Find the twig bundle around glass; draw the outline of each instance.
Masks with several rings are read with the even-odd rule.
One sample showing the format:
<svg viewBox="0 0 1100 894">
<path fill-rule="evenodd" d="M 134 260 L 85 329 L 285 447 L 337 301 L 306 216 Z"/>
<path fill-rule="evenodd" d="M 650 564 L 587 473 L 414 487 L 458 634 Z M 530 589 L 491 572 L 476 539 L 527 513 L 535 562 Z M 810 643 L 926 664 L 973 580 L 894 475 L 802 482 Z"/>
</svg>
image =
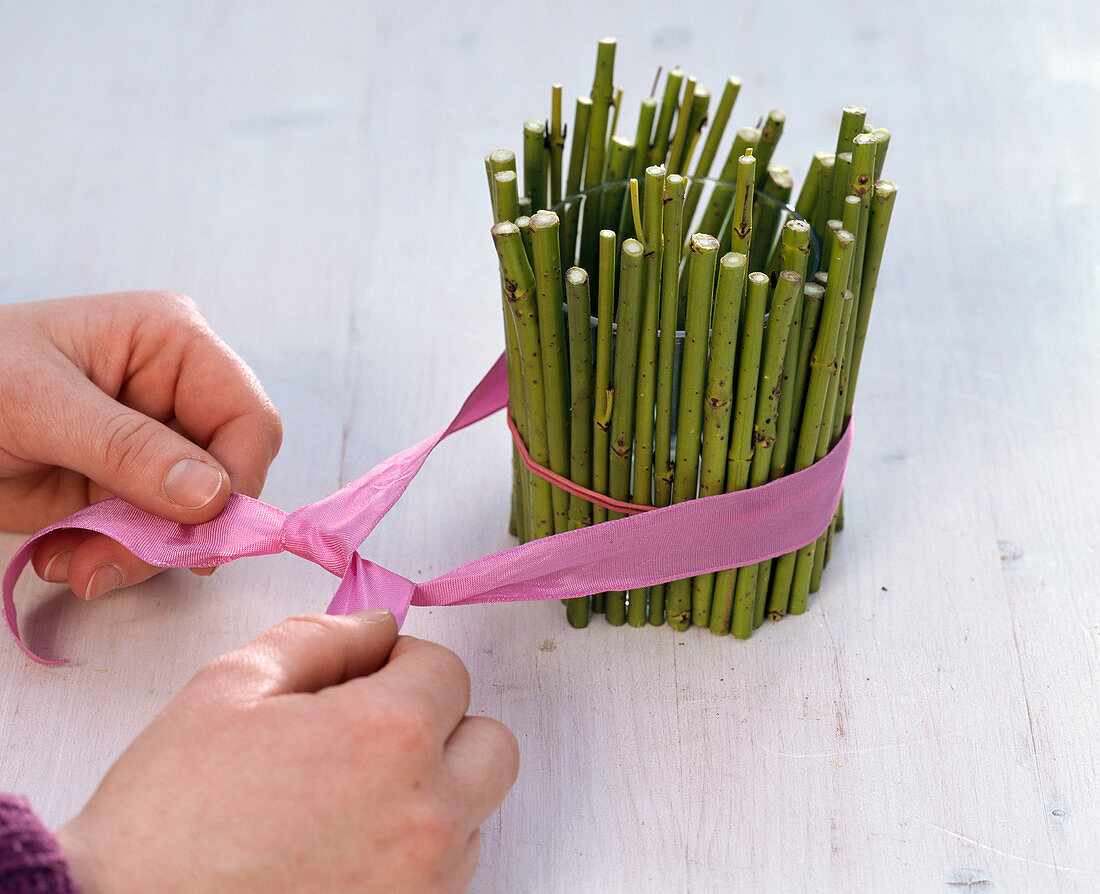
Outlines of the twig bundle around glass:
<svg viewBox="0 0 1100 894">
<path fill-rule="evenodd" d="M 730 77 L 712 114 L 710 92 L 677 67 L 668 72 L 662 97 L 643 98 L 633 135 L 616 133 L 624 92 L 614 87 L 615 40 L 600 41 L 591 94 L 577 99 L 571 129 L 562 124 L 562 86 L 553 85 L 549 120 L 524 123 L 521 193 L 514 151 L 499 148 L 485 159 L 495 223 L 491 231 L 500 263 L 511 422 L 534 462 L 583 488 L 633 506 L 658 506 L 753 487 L 809 467 L 835 446 L 851 416 L 856 382 L 896 188 L 880 177 L 890 134 L 868 126 L 864 108 L 845 107 L 834 153 L 816 152 L 796 199 L 789 169 L 772 161 L 787 119 L 774 109 L 755 126 L 738 128 L 718 177 L 709 178 L 742 83 Z M 843 503 L 832 526 L 816 543 L 770 561 L 642 589 L 567 600 L 566 613 L 572 626 L 585 627 L 594 611 L 615 625 L 707 626 L 713 633 L 748 637 L 765 619 L 801 613 L 819 581 L 843 516 Z M 524 541 L 620 517 L 617 511 L 568 492 L 521 463 L 518 448 L 513 455 L 512 532 Z"/>
</svg>

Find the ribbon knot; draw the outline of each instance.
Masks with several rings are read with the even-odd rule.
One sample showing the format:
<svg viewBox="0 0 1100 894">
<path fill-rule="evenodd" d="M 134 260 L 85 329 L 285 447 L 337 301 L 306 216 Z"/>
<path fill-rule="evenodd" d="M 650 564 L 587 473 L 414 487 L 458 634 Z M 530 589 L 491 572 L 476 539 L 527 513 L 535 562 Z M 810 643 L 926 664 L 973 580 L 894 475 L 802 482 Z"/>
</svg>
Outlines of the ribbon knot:
<svg viewBox="0 0 1100 894">
<path fill-rule="evenodd" d="M 289 513 L 240 494 L 232 494 L 224 510 L 214 520 L 193 527 L 167 521 L 114 498 L 90 506 L 35 534 L 15 553 L 3 576 L 3 612 L 9 628 L 21 649 L 33 660 L 50 666 L 67 662 L 40 658 L 20 637 L 14 598 L 15 585 L 42 537 L 59 528 L 80 528 L 108 535 L 148 563 L 162 567 L 210 567 L 244 557 L 290 552 L 316 563 L 342 579 L 327 610 L 332 615 L 372 608 L 389 609 L 402 624 L 410 605 L 433 606 L 569 598 L 607 591 L 633 590 L 672 580 L 760 562 L 796 550 L 816 540 L 828 527 L 840 497 L 852 434 L 851 425 L 828 455 L 805 470 L 752 489 L 697 499 L 533 541 L 475 560 L 433 580 L 417 584 L 362 557 L 356 550 L 403 493 L 432 450 L 447 436 L 507 406 L 507 372 L 502 354 L 447 428 L 388 459 L 329 496 Z"/>
<path fill-rule="evenodd" d="M 310 506 L 298 509 L 286 516 L 282 531 L 282 543 L 285 551 L 314 562 L 333 574 L 342 577 L 356 554 L 356 545 L 349 543 L 337 533 L 332 533 L 317 526 L 308 511 Z"/>
</svg>

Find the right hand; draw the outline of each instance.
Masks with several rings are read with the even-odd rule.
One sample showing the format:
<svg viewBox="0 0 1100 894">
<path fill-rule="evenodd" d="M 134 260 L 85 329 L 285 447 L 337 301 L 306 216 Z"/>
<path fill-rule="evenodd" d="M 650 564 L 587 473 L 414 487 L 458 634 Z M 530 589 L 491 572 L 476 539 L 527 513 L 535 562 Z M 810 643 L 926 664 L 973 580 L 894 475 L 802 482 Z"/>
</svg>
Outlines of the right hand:
<svg viewBox="0 0 1100 894">
<path fill-rule="evenodd" d="M 479 850 L 479 826 L 495 811 L 514 782 L 519 764 L 515 737 L 497 720 L 467 716 L 471 681 L 457 655 L 437 644 L 399 635 L 389 612 L 366 612 L 345 617 L 314 615 L 291 618 L 203 668 L 116 761 L 83 811 L 57 832 L 75 878 L 87 894 L 122 894 L 126 892 L 403 892 L 464 892 L 474 874 Z"/>
</svg>

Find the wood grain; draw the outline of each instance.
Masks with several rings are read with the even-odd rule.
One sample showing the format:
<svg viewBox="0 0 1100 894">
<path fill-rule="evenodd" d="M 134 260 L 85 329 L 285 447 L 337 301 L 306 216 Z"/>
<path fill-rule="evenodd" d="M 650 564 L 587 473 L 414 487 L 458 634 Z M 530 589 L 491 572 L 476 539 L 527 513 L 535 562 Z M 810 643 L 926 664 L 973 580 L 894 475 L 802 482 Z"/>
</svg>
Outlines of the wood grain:
<svg viewBox="0 0 1100 894">
<path fill-rule="evenodd" d="M 831 147 L 840 106 L 857 101 L 894 134 L 886 172 L 901 188 L 862 373 L 843 531 L 822 590 L 805 616 L 767 625 L 747 643 L 664 629 L 569 629 L 557 604 L 412 611 L 407 631 L 450 645 L 472 669 L 475 711 L 504 720 L 520 738 L 524 761 L 518 786 L 486 827 L 476 892 L 958 891 L 1093 891 L 1100 888 L 1100 601 L 1100 374 L 1097 233 L 1100 125 L 1100 8 L 1091 3 L 770 4 L 669 15 L 669 4 L 510 6 L 414 2 L 399 6 L 345 3 L 3 4 L 0 8 L 0 254 L 0 302 L 139 287 L 170 287 L 191 293 L 225 339 L 254 366 L 283 415 L 287 437 L 264 496 L 287 509 L 316 498 L 442 425 L 499 351 L 499 311 L 482 156 L 499 145 L 518 147 L 522 120 L 548 114 L 550 82 L 564 82 L 567 102 L 589 86 L 596 38 L 619 37 L 618 83 L 626 89 L 625 131 L 657 65 L 681 64 L 712 86 L 737 73 L 745 82 L 732 122 L 748 125 L 777 105 L 790 117 L 777 157 L 800 177 L 814 149 Z M 204 581 L 179 572 L 88 605 L 27 579 L 19 597 L 32 638 L 56 623 L 55 651 L 78 659 L 64 670 L 33 667 L 9 642 L 0 647 L 0 789 L 23 792 L 55 824 L 78 811 L 116 755 L 201 664 L 292 612 L 323 609 L 335 584 L 326 572 L 289 556 L 241 561 Z M 374 560 L 421 580 L 511 543 L 505 531 L 510 456 L 503 426 L 490 423 L 452 438 L 362 550 Z M 20 538 L 2 535 L 0 560 L 8 560 Z"/>
</svg>

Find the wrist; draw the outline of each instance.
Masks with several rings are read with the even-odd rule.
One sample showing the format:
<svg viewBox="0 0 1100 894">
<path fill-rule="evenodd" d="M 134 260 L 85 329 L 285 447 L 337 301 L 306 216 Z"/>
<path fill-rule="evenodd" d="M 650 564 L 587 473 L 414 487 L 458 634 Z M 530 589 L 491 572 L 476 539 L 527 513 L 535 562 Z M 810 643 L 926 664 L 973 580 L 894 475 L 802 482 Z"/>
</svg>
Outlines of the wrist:
<svg viewBox="0 0 1100 894">
<path fill-rule="evenodd" d="M 105 884 L 98 860 L 92 849 L 88 847 L 82 838 L 66 825 L 55 830 L 56 839 L 67 863 L 70 875 L 79 887 L 80 894 L 107 894 L 111 890 Z"/>
</svg>

